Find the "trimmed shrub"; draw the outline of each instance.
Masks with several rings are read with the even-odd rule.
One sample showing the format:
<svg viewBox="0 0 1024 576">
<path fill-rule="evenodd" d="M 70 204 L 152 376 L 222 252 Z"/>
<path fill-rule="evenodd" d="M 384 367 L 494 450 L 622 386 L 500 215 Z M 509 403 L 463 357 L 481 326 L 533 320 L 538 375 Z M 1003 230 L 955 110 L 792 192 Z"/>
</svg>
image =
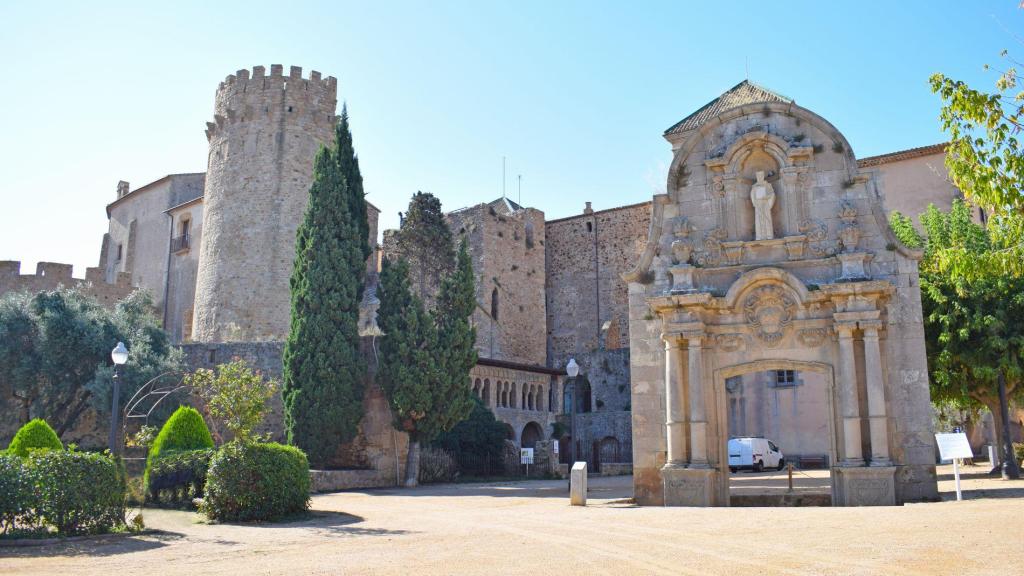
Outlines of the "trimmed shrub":
<svg viewBox="0 0 1024 576">
<path fill-rule="evenodd" d="M 202 498 L 210 461 L 215 451 L 211 448 L 173 453 L 159 458 L 151 464 L 147 487 L 147 503 L 152 504 L 191 508 L 192 498 Z"/>
<path fill-rule="evenodd" d="M 31 449 L 44 449 L 63 450 L 63 445 L 54 430 L 42 419 L 37 418 L 30 421 L 20 428 L 12 440 L 7 450 L 8 454 L 27 457 Z"/>
<path fill-rule="evenodd" d="M 32 483 L 30 477 L 28 465 L 22 458 L 12 454 L 0 454 L 0 534 L 7 534 L 27 530 L 36 524 L 30 514 L 34 508 Z"/>
<path fill-rule="evenodd" d="M 221 447 L 212 458 L 208 472 L 204 498 L 199 510 L 211 519 L 221 521 L 244 521 L 271 520 L 308 510 L 310 484 L 308 460 L 304 452 L 295 447 L 272 443 L 249 443 L 231 442 Z"/>
<path fill-rule="evenodd" d="M 67 451 L 46 450 L 31 452 L 28 461 L 29 474 L 36 500 L 35 514 L 42 523 L 54 529 L 61 535 L 70 535 L 102 533 L 124 525 L 125 482 L 116 462 L 104 454 Z"/>
<path fill-rule="evenodd" d="M 161 429 L 149 450 L 146 469 L 144 475 L 144 484 L 148 486 L 148 480 L 151 468 L 154 462 L 163 455 L 168 455 L 175 452 L 213 448 L 214 444 L 212 437 L 201 414 L 193 408 L 186 406 L 180 406 L 171 416 Z"/>
</svg>

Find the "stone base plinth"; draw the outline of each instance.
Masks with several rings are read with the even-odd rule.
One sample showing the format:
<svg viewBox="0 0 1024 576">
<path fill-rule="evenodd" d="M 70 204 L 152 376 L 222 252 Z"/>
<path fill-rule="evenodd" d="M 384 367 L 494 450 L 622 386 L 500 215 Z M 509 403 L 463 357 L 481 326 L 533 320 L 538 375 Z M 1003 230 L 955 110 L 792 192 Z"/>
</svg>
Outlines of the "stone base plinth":
<svg viewBox="0 0 1024 576">
<path fill-rule="evenodd" d="M 661 469 L 664 491 L 664 506 L 682 506 L 705 507 L 720 505 L 716 500 L 715 496 L 717 492 L 715 484 L 716 478 L 716 470 L 709 468 L 684 468 L 672 465 L 665 465 Z"/>
<path fill-rule="evenodd" d="M 895 476 L 896 466 L 878 467 L 839 467 L 833 468 L 834 496 L 834 506 L 891 506 L 896 504 L 895 487 Z"/>
</svg>

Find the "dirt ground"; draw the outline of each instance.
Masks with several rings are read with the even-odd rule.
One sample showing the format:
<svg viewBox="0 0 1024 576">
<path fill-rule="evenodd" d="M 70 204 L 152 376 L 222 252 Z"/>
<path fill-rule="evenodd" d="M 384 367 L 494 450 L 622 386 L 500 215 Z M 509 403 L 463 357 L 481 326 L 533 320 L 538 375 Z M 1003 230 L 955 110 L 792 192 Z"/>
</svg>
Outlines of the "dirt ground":
<svg viewBox="0 0 1024 576">
<path fill-rule="evenodd" d="M 1008 482 L 986 478 L 982 467 L 969 468 L 963 483 L 966 502 L 954 503 L 951 466 L 938 469 L 944 502 L 883 508 L 732 508 L 712 509 L 637 507 L 617 499 L 629 496 L 631 477 L 591 478 L 588 508 L 569 507 L 565 481 L 540 481 L 487 485 L 449 485 L 406 490 L 375 490 L 314 496 L 312 518 L 288 524 L 260 525 L 209 525 L 190 512 L 143 510 L 147 525 L 164 533 L 131 537 L 106 537 L 41 547 L 0 549 L 0 574 L 144 574 L 148 575 L 197 574 L 617 574 L 1023 574 L 1024 481 Z"/>
</svg>

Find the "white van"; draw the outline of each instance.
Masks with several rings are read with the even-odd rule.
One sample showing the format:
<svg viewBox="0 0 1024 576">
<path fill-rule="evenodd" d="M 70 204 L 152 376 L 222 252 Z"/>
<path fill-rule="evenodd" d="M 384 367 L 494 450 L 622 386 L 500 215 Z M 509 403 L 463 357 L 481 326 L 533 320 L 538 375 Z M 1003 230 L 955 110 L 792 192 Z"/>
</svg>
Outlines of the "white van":
<svg viewBox="0 0 1024 576">
<path fill-rule="evenodd" d="M 781 471 L 785 466 L 785 459 L 783 453 L 773 442 L 762 437 L 740 437 L 730 439 L 728 443 L 728 457 L 730 473 L 742 469 L 749 469 L 755 472 L 773 468 Z"/>
</svg>

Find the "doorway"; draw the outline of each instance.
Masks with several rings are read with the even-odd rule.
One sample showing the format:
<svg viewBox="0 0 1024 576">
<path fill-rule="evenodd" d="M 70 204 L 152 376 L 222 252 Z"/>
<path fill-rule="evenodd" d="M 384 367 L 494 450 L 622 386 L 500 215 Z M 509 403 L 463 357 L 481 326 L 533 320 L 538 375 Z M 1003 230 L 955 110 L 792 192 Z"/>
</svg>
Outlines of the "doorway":
<svg viewBox="0 0 1024 576">
<path fill-rule="evenodd" d="M 836 451 L 833 422 L 832 383 L 830 368 L 821 364 L 779 361 L 732 367 L 721 372 L 720 419 L 722 444 L 718 461 L 727 480 L 728 501 L 730 506 L 828 506 L 832 504 L 833 480 L 831 471 Z"/>
</svg>

